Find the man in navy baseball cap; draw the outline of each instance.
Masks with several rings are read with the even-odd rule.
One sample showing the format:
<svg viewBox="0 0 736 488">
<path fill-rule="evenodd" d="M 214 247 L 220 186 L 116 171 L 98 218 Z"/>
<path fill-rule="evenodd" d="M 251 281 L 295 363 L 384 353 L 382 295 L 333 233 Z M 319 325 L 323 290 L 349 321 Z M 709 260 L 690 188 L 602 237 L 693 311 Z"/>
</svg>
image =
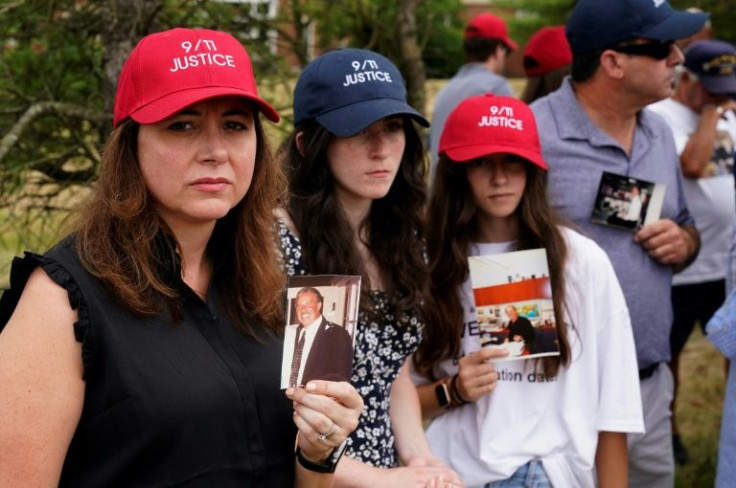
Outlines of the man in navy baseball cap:
<svg viewBox="0 0 736 488">
<path fill-rule="evenodd" d="M 709 13 L 699 12 L 677 11 L 665 0 L 579 0 L 567 21 L 566 33 L 573 53 L 580 54 L 609 48 L 629 39 L 640 38 L 658 41 L 672 41 L 690 36 L 701 29 L 709 17 Z"/>
<path fill-rule="evenodd" d="M 294 91 L 294 125 L 298 126 L 306 120 L 314 119 L 331 133 L 340 137 L 351 137 L 380 119 L 394 115 L 407 115 L 425 127 L 429 125 L 428 121 L 407 103 L 407 95 L 402 76 L 397 68 L 390 60 L 378 53 L 364 49 L 346 48 L 328 52 L 311 62 L 301 74 Z"/>
<path fill-rule="evenodd" d="M 573 55 L 571 74 L 557 91 L 531 104 L 538 124 L 544 157 L 549 167 L 549 199 L 558 212 L 573 223 L 605 250 L 615 270 L 626 299 L 635 340 L 645 432 L 625 435 L 619 425 L 601 425 L 598 448 L 615 472 L 628 473 L 628 487 L 673 488 L 675 471 L 670 422 L 670 401 L 673 395 L 673 376 L 666 364 L 670 358 L 669 339 L 673 316 L 670 295 L 673 275 L 693 262 L 699 252 L 700 238 L 683 192 L 683 179 L 678 156 L 670 129 L 661 117 L 643 108 L 672 95 L 677 66 L 683 63 L 683 53 L 673 42 L 697 32 L 708 18 L 708 14 L 674 10 L 666 0 L 578 0 L 567 22 L 566 32 Z M 591 217 L 606 173 L 625 179 L 642 180 L 666 188 L 661 208 L 654 212 L 650 201 L 647 210 L 648 223 L 633 233 L 593 223 Z"/>
</svg>

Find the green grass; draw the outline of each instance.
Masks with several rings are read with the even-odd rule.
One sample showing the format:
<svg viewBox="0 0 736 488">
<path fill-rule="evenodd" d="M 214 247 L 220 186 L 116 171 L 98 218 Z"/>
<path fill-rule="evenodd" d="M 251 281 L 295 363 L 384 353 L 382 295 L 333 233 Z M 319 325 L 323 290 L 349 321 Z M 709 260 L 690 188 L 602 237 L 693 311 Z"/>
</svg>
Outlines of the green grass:
<svg viewBox="0 0 736 488">
<path fill-rule="evenodd" d="M 679 430 L 684 444 L 690 455 L 690 462 L 684 466 L 678 466 L 676 473 L 676 488 L 689 488 L 712 487 L 714 484 L 722 408 L 725 388 L 725 373 L 723 356 L 711 345 L 698 328 L 690 338 L 680 358 L 680 388 L 676 410 Z"/>
</svg>

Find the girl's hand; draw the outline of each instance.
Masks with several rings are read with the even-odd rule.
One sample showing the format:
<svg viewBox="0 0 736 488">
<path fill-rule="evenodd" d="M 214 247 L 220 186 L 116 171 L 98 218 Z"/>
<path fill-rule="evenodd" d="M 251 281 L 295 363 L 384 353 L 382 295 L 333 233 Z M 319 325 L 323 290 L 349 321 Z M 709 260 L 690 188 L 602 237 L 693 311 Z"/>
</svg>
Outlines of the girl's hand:
<svg viewBox="0 0 736 488">
<path fill-rule="evenodd" d="M 497 358 L 508 356 L 508 351 L 503 348 L 497 347 L 484 347 L 479 350 L 460 358 L 459 365 L 459 370 L 456 382 L 456 387 L 462 399 L 473 403 L 483 396 L 487 395 L 493 391 L 497 385 L 498 375 L 491 360 Z"/>
<path fill-rule="evenodd" d="M 425 481 L 425 486 L 448 487 L 463 487 L 464 484 L 459 474 L 446 465 L 439 459 L 435 457 L 415 457 L 406 462 L 406 466 L 411 468 L 426 467 L 441 468 L 442 471 L 434 471 L 434 477 Z"/>
<path fill-rule="evenodd" d="M 294 422 L 299 430 L 297 441 L 304 457 L 310 461 L 319 462 L 327 459 L 335 447 L 341 444 L 358 425 L 358 420 L 363 408 L 363 401 L 357 391 L 348 382 L 337 382 L 312 380 L 304 388 L 288 388 L 285 395 L 293 401 L 294 407 Z"/>
<path fill-rule="evenodd" d="M 464 487 L 463 482 L 455 472 L 444 466 L 408 466 L 383 470 L 379 486 L 383 488 L 460 488 Z"/>
</svg>

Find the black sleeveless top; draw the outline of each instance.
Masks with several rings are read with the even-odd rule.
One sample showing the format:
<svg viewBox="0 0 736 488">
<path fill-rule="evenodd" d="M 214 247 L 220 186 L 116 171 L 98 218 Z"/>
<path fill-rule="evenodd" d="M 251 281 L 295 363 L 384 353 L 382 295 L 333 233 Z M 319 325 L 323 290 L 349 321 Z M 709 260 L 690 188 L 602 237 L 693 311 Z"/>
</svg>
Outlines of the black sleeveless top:
<svg viewBox="0 0 736 488">
<path fill-rule="evenodd" d="M 78 310 L 79 322 L 74 325 L 76 339 L 82 343 L 85 389 L 83 412 L 63 465 L 60 487 L 93 487 L 292 487 L 294 482 L 294 447 L 296 428 L 292 421 L 292 403 L 279 388 L 283 338 L 262 331 L 258 340 L 239 333 L 223 315 L 219 302 L 228 298 L 211 290 L 206 305 L 179 278 L 184 318 L 175 324 L 168 314 L 142 318 L 129 313 L 82 267 L 70 238 L 43 256 L 27 253 L 23 259 L 16 258 L 11 273 L 11 289 L 5 292 L 0 303 L 0 331 L 5 326 L 33 269 L 40 265 L 53 280 L 67 290 L 72 308 Z"/>
</svg>

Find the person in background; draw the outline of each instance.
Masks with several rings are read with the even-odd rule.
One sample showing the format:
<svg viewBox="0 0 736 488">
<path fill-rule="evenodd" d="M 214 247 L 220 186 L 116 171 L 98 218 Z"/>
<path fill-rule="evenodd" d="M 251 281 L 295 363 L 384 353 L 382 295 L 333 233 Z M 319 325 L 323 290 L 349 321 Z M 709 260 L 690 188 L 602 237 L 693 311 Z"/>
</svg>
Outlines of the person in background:
<svg viewBox="0 0 736 488">
<path fill-rule="evenodd" d="M 44 255 L 30 253 L 14 262 L 10 287 L 0 301 L 0 487 L 55 486 L 78 488 L 112 486 L 258 487 L 329 486 L 346 437 L 356 427 L 363 401 L 349 383 L 315 381 L 300 389 L 280 390 L 283 278 L 272 243 L 276 235 L 269 216 L 283 189 L 283 176 L 267 146 L 259 115 L 276 123 L 280 115 L 258 95 L 249 55 L 235 37 L 220 31 L 178 28 L 141 38 L 123 67 L 115 97 L 114 128 L 105 146 L 100 173 L 91 202 L 80 209 L 76 230 Z"/>
<path fill-rule="evenodd" d="M 723 412 L 719 446 L 715 488 L 730 488 L 736 485 L 736 465 L 734 461 L 736 457 L 736 290 L 730 292 L 726 301 L 714 314 L 706 326 L 707 338 L 724 356 L 728 360 L 729 366 Z"/>
<path fill-rule="evenodd" d="M 565 33 L 565 26 L 542 27 L 531 36 L 525 47 L 523 55 L 523 65 L 527 80 L 524 90 L 520 98 L 527 104 L 558 89 L 565 77 L 570 74 L 570 68 L 572 61 L 572 54 Z"/>
<path fill-rule="evenodd" d="M 337 468 L 336 486 L 354 487 L 461 486 L 460 477 L 434 457 L 425 438 L 417 394 L 407 370 L 408 359 L 421 340 L 423 324 L 422 304 L 426 301 L 427 270 L 424 258 L 425 151 L 414 122 L 427 126 L 427 121 L 406 102 L 406 92 L 401 74 L 392 61 L 375 52 L 359 49 L 340 49 L 323 54 L 308 65 L 298 79 L 294 94 L 295 130 L 280 152 L 288 177 L 291 196 L 286 207 L 278 211 L 284 267 L 289 275 L 312 274 L 362 275 L 359 317 L 355 335 L 352 382 L 364 399 L 365 406 L 358 429 L 348 438 L 347 453 Z"/>
<path fill-rule="evenodd" d="M 604 249 L 612 262 L 625 296 L 634 331 L 646 430 L 644 434 L 628 435 L 630 487 L 671 488 L 674 483 L 674 463 L 671 438 L 670 407 L 673 391 L 673 380 L 669 368 L 661 366 L 670 360 L 669 338 L 672 322 L 670 294 L 673 274 L 687 267 L 697 256 L 700 244 L 699 235 L 687 206 L 678 157 L 670 129 L 662 118 L 644 107 L 672 95 L 676 67 L 683 62 L 683 54 L 672 40 L 686 37 L 699 30 L 708 18 L 707 14 L 676 11 L 666 0 L 578 0 L 568 20 L 566 33 L 573 55 L 572 74 L 556 92 L 535 101 L 531 106 L 538 121 L 543 152 L 549 167 L 549 196 L 552 206 Z M 633 232 L 591 222 L 591 216 L 604 172 L 666 185 L 660 218 Z"/>
<path fill-rule="evenodd" d="M 541 153 L 535 120 L 528 106 L 512 97 L 486 95 L 467 98 L 449 115 L 440 144 L 440 158 L 427 216 L 433 224 L 428 233 L 432 301 L 428 300 L 426 338 L 414 356 L 415 374 L 424 416 L 433 419 L 426 433 L 435 453 L 463 476 L 468 487 L 625 487 L 627 466 L 626 434 L 644 431 L 633 337 L 625 301 L 609 259 L 594 242 L 564 225 L 552 211 L 546 197 L 547 165 Z M 467 257 L 546 248 L 555 323 L 560 355 L 543 358 L 500 362 L 507 353 L 495 346 L 481 348 L 481 335 L 469 325 L 477 320 Z M 496 114 L 497 125 L 485 123 L 492 119 L 489 114 Z M 512 306 L 506 314 L 519 315 Z"/>
<path fill-rule="evenodd" d="M 703 328 L 713 314 L 726 299 L 726 283 L 727 255 L 731 240 L 731 226 L 736 216 L 736 199 L 734 195 L 734 150 L 736 143 L 736 102 L 732 97 L 736 95 L 736 48 L 728 43 L 716 40 L 694 42 L 685 51 L 685 60 L 673 96 L 648 107 L 663 116 L 672 130 L 684 177 L 684 192 L 702 239 L 702 247 L 697 259 L 687 268 L 674 276 L 671 294 L 674 319 L 670 336 L 671 358 L 669 365 L 673 373 L 675 386 L 672 408 L 672 437 L 675 460 L 682 465 L 688 462 L 689 456 L 680 438 L 675 415 L 678 387 L 679 357 L 696 323 Z"/>
<path fill-rule="evenodd" d="M 707 19 L 700 29 L 690 36 L 677 40 L 676 43 L 683 51 L 692 43 L 699 41 L 712 39 L 714 34 L 711 20 Z M 703 10 L 697 7 L 688 7 L 685 11 L 689 13 L 703 13 Z"/>
<path fill-rule="evenodd" d="M 507 25 L 503 19 L 490 13 L 481 13 L 472 18 L 465 28 L 463 46 L 466 62 L 439 92 L 436 98 L 431 121 L 429 140 L 430 162 L 430 177 L 434 172 L 438 157 L 439 142 L 445 121 L 452 110 L 464 99 L 470 96 L 487 93 L 494 93 L 500 95 L 513 95 L 513 90 L 502 74 L 505 67 L 507 55 L 519 46 L 509 37 Z"/>
</svg>

